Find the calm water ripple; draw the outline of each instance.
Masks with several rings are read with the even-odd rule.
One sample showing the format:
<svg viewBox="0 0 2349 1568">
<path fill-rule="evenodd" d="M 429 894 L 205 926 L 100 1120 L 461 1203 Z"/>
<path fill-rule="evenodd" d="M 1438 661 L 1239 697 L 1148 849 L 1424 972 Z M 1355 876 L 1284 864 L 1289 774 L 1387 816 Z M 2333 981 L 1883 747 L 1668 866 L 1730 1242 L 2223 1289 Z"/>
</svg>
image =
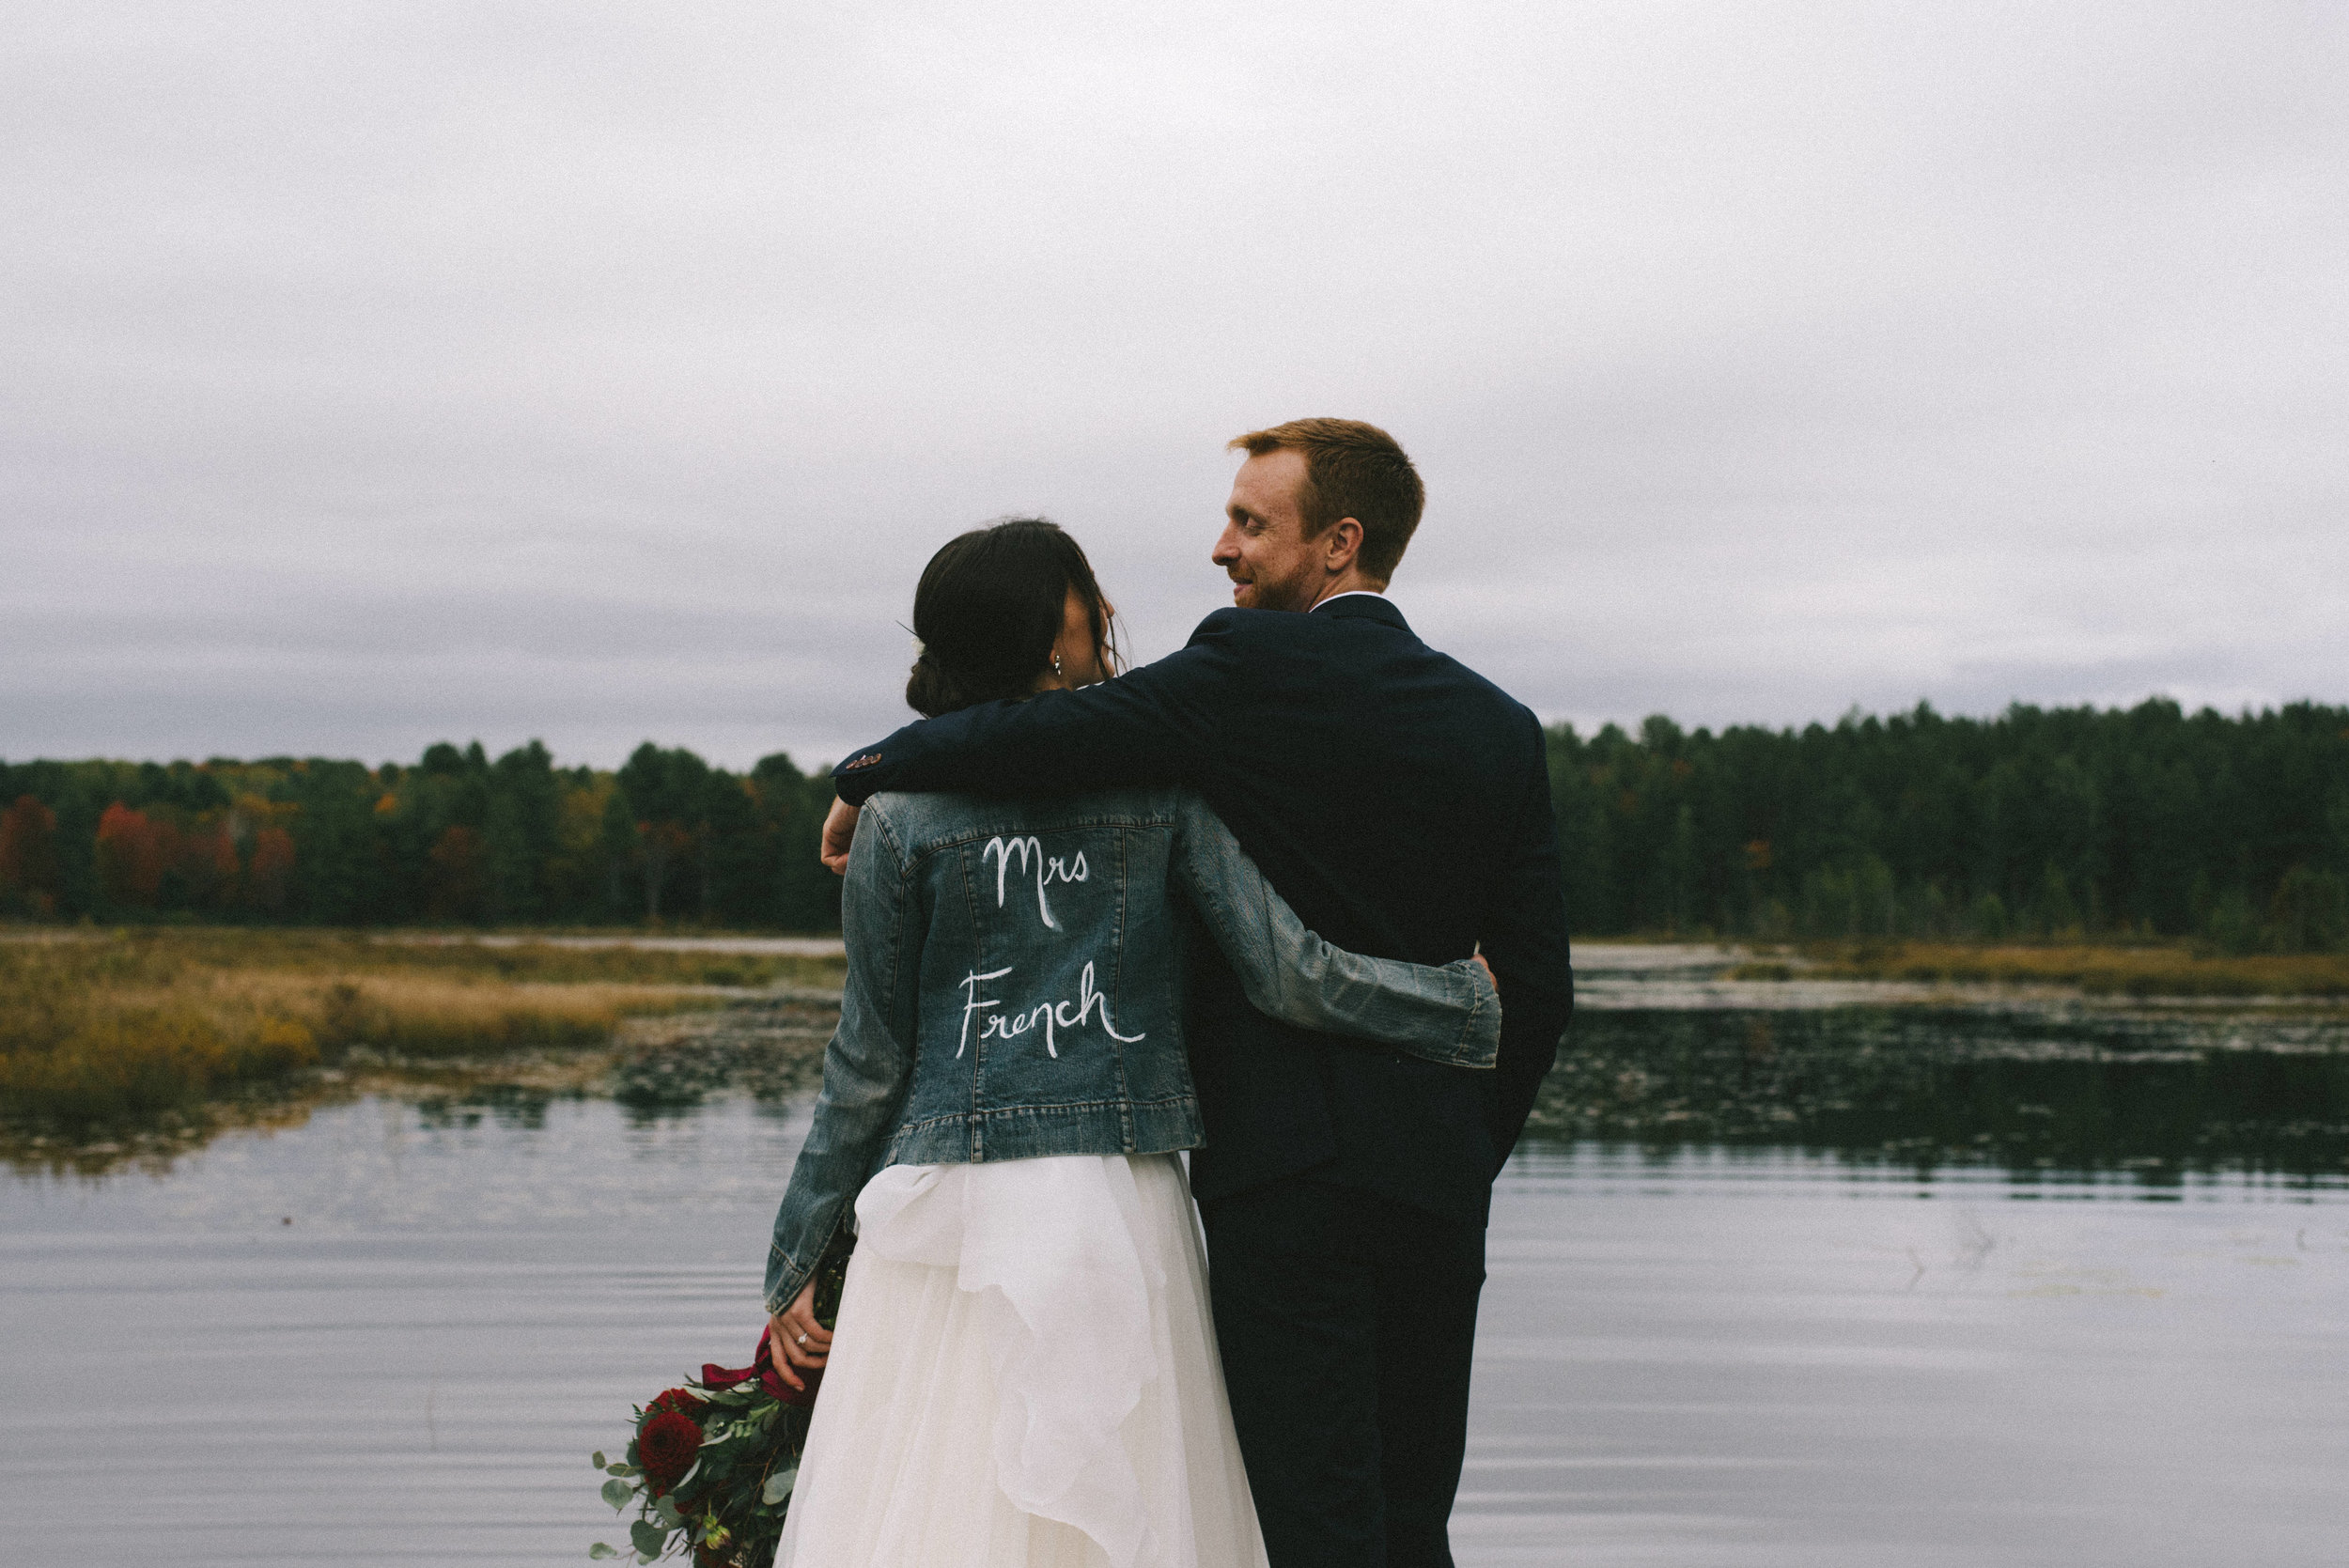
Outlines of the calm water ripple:
<svg viewBox="0 0 2349 1568">
<path fill-rule="evenodd" d="M 1469 1461 L 1454 1533 L 1463 1565 L 1672 1564 L 1676 1567 L 2335 1564 L 2349 1446 L 2349 1176 L 2340 1162 L 2341 1057 L 2315 1040 L 2217 1058 L 2198 1046 L 2080 1038 L 2054 1026 L 1965 1025 L 1874 1015 L 1755 1018 L 1735 1012 L 1644 1017 L 1634 1008 L 1588 1032 L 1497 1196 Z M 710 1358 L 740 1358 L 754 1339 L 764 1237 L 804 1125 L 804 1100 L 754 1100 L 713 1080 L 708 1094 L 656 1112 L 599 1099 L 490 1094 L 469 1105 L 365 1097 L 273 1132 L 233 1132 L 160 1171 L 79 1176 L 23 1169 L 0 1182 L 0 1498 L 10 1521 L 6 1560 L 45 1564 L 572 1563 L 619 1529 L 597 1497 L 585 1454 L 624 1442 L 626 1409 Z"/>
</svg>

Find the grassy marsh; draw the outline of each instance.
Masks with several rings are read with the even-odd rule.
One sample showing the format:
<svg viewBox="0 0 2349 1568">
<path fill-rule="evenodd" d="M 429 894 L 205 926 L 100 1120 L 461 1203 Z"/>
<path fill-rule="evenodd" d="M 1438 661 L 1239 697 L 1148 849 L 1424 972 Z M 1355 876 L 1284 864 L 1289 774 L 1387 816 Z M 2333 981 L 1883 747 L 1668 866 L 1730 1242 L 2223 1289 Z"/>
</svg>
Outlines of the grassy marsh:
<svg viewBox="0 0 2349 1568">
<path fill-rule="evenodd" d="M 0 942 L 0 1118 L 84 1128 L 189 1110 L 223 1091 L 280 1080 L 362 1051 L 377 1059 L 449 1059 L 602 1045 L 625 1019 L 720 1006 L 740 989 L 795 984 L 837 988 L 837 960 L 759 954 L 388 940 L 331 933 L 198 930 L 125 933 Z"/>
</svg>

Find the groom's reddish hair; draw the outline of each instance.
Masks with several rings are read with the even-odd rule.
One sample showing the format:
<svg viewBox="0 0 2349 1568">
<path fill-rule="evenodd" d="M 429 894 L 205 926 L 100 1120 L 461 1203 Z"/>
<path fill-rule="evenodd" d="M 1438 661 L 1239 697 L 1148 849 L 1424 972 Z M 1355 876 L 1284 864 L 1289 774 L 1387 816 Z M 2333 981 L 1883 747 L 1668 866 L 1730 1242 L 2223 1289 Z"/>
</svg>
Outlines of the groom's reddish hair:
<svg viewBox="0 0 2349 1568">
<path fill-rule="evenodd" d="M 1382 583 L 1390 580 L 1420 521 L 1424 503 L 1423 486 L 1406 452 L 1386 431 L 1361 421 L 1320 417 L 1297 420 L 1237 436 L 1227 445 L 1253 457 L 1283 448 L 1299 451 L 1305 458 L 1306 474 L 1298 497 L 1305 536 L 1314 538 L 1348 516 L 1361 524 L 1363 537 L 1358 559 L 1363 575 Z"/>
</svg>

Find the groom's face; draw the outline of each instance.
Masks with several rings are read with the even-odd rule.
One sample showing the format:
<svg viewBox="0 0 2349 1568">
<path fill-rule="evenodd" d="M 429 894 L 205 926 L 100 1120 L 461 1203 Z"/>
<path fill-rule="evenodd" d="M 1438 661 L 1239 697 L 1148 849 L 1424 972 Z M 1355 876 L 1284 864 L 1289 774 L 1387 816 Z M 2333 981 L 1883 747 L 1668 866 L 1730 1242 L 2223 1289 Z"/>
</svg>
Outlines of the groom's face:
<svg viewBox="0 0 2349 1568">
<path fill-rule="evenodd" d="M 1211 557 L 1231 578 L 1236 606 L 1280 611 L 1309 611 L 1325 583 L 1324 552 L 1305 537 L 1299 498 L 1307 472 L 1305 454 L 1286 447 L 1250 457 L 1238 470 L 1226 508 L 1226 523 Z"/>
</svg>

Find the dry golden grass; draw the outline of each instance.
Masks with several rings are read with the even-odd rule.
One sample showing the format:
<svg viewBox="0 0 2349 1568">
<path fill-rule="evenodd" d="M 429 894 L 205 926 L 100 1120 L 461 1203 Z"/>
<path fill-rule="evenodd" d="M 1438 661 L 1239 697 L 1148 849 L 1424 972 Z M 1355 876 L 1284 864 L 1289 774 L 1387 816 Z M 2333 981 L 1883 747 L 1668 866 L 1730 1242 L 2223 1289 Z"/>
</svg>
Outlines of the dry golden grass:
<svg viewBox="0 0 2349 1568">
<path fill-rule="evenodd" d="M 2349 997 L 2349 955 L 2214 955 L 2181 945 L 2111 946 L 2079 945 L 1983 946 L 1927 943 L 1817 944 L 1803 951 L 1815 966 L 1802 971 L 1811 976 L 1956 983 L 2031 984 L 2074 986 L 2091 994 L 2144 997 Z M 1784 964 L 1752 963 L 1732 972 L 1740 978 L 1786 979 Z"/>
<path fill-rule="evenodd" d="M 691 987 L 837 981 L 838 962 L 766 955 L 385 942 L 328 934 L 199 931 L 106 936 L 39 942 L 0 942 L 0 1111 L 16 1118 L 83 1126 L 186 1107 L 234 1084 L 277 1079 L 363 1046 L 385 1056 L 442 1058 L 603 1044 L 624 1018 L 720 1005 L 723 999 Z"/>
<path fill-rule="evenodd" d="M 603 982 L 677 986 L 763 986 L 780 982 L 837 986 L 844 968 L 842 960 L 771 955 L 558 945 L 548 940 L 490 945 L 478 941 L 421 939 L 410 934 L 184 927 L 142 929 L 107 934 L 36 933 L 64 946 L 104 946 L 115 965 L 157 972 L 194 967 L 326 975 L 432 974 L 464 979 L 560 983 Z"/>
</svg>

